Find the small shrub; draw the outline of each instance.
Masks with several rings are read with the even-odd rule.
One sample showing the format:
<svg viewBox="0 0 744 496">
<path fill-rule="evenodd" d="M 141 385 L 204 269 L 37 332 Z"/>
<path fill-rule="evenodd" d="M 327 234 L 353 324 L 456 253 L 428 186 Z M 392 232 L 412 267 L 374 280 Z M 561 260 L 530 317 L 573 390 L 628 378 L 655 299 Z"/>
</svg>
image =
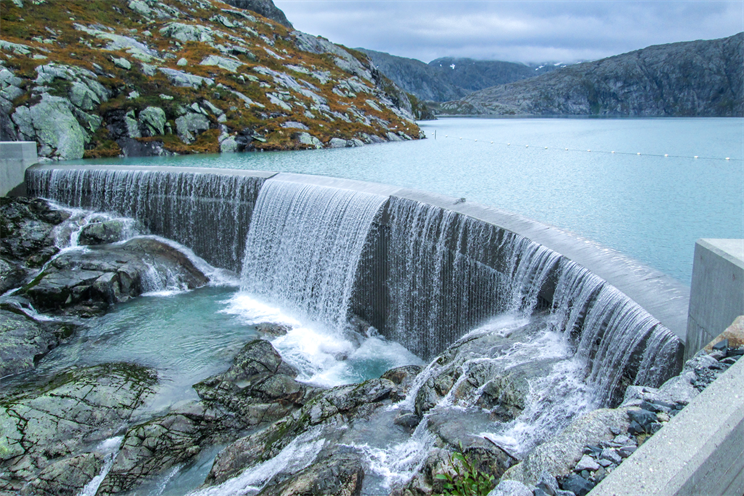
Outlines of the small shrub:
<svg viewBox="0 0 744 496">
<path fill-rule="evenodd" d="M 448 474 L 435 474 L 436 479 L 445 481 L 443 495 L 448 496 L 486 496 L 495 486 L 495 480 L 493 475 L 489 475 L 479 471 L 465 456 L 463 452 L 462 444 L 460 442 L 460 447 L 458 452 L 452 454 L 451 458 L 451 462 L 456 472 L 455 476 Z"/>
</svg>

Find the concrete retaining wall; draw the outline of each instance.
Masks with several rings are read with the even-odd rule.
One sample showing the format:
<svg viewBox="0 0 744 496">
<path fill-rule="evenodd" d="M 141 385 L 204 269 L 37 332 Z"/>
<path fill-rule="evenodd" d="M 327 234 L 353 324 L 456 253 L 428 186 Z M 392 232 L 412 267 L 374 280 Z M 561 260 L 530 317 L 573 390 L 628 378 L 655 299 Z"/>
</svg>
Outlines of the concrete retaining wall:
<svg viewBox="0 0 744 496">
<path fill-rule="evenodd" d="M 710 385 L 676 416 L 626 460 L 591 492 L 590 496 L 740 496 L 744 493 L 744 358 L 740 360 Z"/>
<path fill-rule="evenodd" d="M 695 248 L 687 330 L 685 359 L 688 359 L 727 328 L 737 316 L 744 314 L 744 239 L 700 239 L 696 244 Z"/>
<path fill-rule="evenodd" d="M 24 177 L 26 169 L 38 161 L 37 157 L 36 142 L 0 142 L 0 196 L 5 196 L 20 186 L 24 186 Z"/>
</svg>

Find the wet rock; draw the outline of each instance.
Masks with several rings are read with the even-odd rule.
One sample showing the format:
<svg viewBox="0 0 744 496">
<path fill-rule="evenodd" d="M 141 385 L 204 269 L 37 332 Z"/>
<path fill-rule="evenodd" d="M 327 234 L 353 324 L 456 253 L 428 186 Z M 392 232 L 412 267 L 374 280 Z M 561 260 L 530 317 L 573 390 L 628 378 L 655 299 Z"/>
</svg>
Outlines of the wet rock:
<svg viewBox="0 0 744 496">
<path fill-rule="evenodd" d="M 22 198 L 0 198 L 0 256 L 9 264 L 13 262 L 19 263 L 18 267 L 26 273 L 29 267 L 36 267 L 44 263 L 59 250 L 55 247 L 54 227 L 69 218 L 69 213 L 53 209 L 45 200 Z"/>
<path fill-rule="evenodd" d="M 262 334 L 268 335 L 273 337 L 277 337 L 285 335 L 291 330 L 291 327 L 285 325 L 273 323 L 261 323 L 256 325 L 256 331 Z"/>
<path fill-rule="evenodd" d="M 423 368 L 421 366 L 413 365 L 408 365 L 406 366 L 396 367 L 385 372 L 380 378 L 391 380 L 398 388 L 392 394 L 392 398 L 394 401 L 404 399 L 407 395 L 415 379 Z"/>
<path fill-rule="evenodd" d="M 394 419 L 395 426 L 396 424 L 406 429 L 411 432 L 418 426 L 421 421 L 421 417 L 411 412 L 403 412 Z"/>
<path fill-rule="evenodd" d="M 37 477 L 21 490 L 20 495 L 25 496 L 77 496 L 85 486 L 95 477 L 99 474 L 105 462 L 105 456 L 97 451 L 78 455 L 52 463 L 41 471 Z"/>
<path fill-rule="evenodd" d="M 363 463 L 358 454 L 340 450 L 326 458 L 322 458 L 303 470 L 280 478 L 267 484 L 258 494 L 265 496 L 357 496 L 361 494 L 364 475 Z"/>
<path fill-rule="evenodd" d="M 206 284 L 208 280 L 191 262 L 185 255 L 169 245 L 150 238 L 134 238 L 121 245 L 106 245 L 89 247 L 86 251 L 69 251 L 56 258 L 30 283 L 22 289 L 23 293 L 32 300 L 38 310 L 52 313 L 88 316 L 102 313 L 112 304 L 125 301 L 146 291 L 175 287 L 193 289 Z"/>
<path fill-rule="evenodd" d="M 386 379 L 372 379 L 360 384 L 341 386 L 316 392 L 303 407 L 285 418 L 276 422 L 264 430 L 247 436 L 238 440 L 225 448 L 216 458 L 205 484 L 210 485 L 218 484 L 239 474 L 244 468 L 274 457 L 295 438 L 314 426 L 328 426 L 353 423 L 354 419 L 364 419 L 382 405 L 385 400 L 395 388 L 394 384 Z M 340 436 L 338 429 L 331 429 L 333 436 Z"/>
<path fill-rule="evenodd" d="M 122 240 L 126 238 L 128 233 L 126 231 L 129 225 L 122 220 L 117 219 L 100 222 L 95 222 L 83 227 L 80 233 L 78 242 L 82 245 L 96 245 L 114 243 Z"/>
<path fill-rule="evenodd" d="M 113 436 L 135 416 L 139 410 L 154 393 L 157 380 L 156 372 L 141 366 L 119 363 L 76 369 L 60 374 L 42 386 L 23 386 L 14 393 L 4 398 L 0 410 L 0 424 L 3 434 L 0 438 L 0 470 L 4 475 L 0 480 L 0 490 L 19 491 L 27 484 L 37 479 L 47 470 L 47 475 L 55 471 L 50 465 L 71 455 L 76 456 L 85 451 L 88 446 Z M 40 483 L 52 494 L 61 493 L 65 486 L 79 478 L 53 480 L 46 477 Z M 80 473 L 90 473 L 87 468 Z M 81 466 L 89 466 L 81 460 Z"/>
<path fill-rule="evenodd" d="M 26 271 L 22 269 L 19 265 L 12 263 L 0 258 L 0 295 L 13 288 L 20 286 L 23 282 L 26 275 Z"/>
<path fill-rule="evenodd" d="M 0 305 L 0 377 L 12 375 L 34 368 L 40 359 L 59 344 L 63 339 L 71 335 L 74 331 L 75 327 L 71 324 L 47 322 L 38 322 L 18 310 L 8 306 Z"/>
<path fill-rule="evenodd" d="M 296 381 L 297 371 L 283 360 L 279 354 L 267 340 L 254 340 L 244 346 L 235 358 L 232 366 L 225 372 L 193 386 L 205 404 L 215 408 L 222 408 L 234 413 L 244 425 L 255 425 L 274 421 L 287 415 L 304 404 L 313 388 Z"/>
<path fill-rule="evenodd" d="M 583 455 L 584 447 L 588 445 L 593 445 L 615 438 L 609 427 L 618 428 L 626 432 L 629 424 L 627 409 L 619 409 L 601 409 L 593 411 L 575 420 L 559 434 L 537 447 L 520 463 L 506 471 L 503 476 L 503 480 L 516 480 L 528 485 L 533 485 L 537 483 L 542 473 L 547 472 L 556 476 L 562 476 L 572 473 L 573 469 Z"/>
<path fill-rule="evenodd" d="M 125 493 L 162 475 L 176 465 L 189 462 L 206 447 L 233 439 L 243 427 L 227 411 L 207 410 L 200 404 L 192 404 L 181 410 L 136 426 L 128 430 L 123 440 L 119 451 L 110 470 L 102 482 L 97 493 L 100 496 Z"/>
</svg>

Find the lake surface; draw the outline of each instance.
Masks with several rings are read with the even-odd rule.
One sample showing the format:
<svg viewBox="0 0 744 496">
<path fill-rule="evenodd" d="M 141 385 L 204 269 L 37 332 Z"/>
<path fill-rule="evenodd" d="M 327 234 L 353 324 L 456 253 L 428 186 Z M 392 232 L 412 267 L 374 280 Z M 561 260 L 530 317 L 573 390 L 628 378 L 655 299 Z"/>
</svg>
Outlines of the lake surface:
<svg viewBox="0 0 744 496">
<path fill-rule="evenodd" d="M 162 165 L 266 170 L 334 176 L 390 184 L 449 195 L 514 212 L 574 232 L 637 259 L 689 285 L 691 277 L 694 243 L 699 238 L 744 238 L 744 118 L 603 119 L 479 119 L 449 118 L 419 123 L 429 139 L 345 149 L 292 152 L 253 153 L 76 161 L 70 163 Z"/>
</svg>

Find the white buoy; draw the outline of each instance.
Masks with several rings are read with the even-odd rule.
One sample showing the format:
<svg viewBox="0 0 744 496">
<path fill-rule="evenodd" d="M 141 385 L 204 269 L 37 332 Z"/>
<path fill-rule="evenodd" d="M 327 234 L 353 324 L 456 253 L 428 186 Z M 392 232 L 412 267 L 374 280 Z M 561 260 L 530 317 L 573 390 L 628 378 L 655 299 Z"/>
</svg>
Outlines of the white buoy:
<svg viewBox="0 0 744 496">
<path fill-rule="evenodd" d="M 530 145 L 525 145 L 526 148 L 530 147 L 528 146 Z"/>
<path fill-rule="evenodd" d="M 477 142 L 479 140 L 475 139 L 474 142 Z"/>
<path fill-rule="evenodd" d="M 495 142 L 491 141 L 490 144 L 493 144 Z"/>
<path fill-rule="evenodd" d="M 510 146 L 510 143 L 507 143 L 507 146 Z"/>
<path fill-rule="evenodd" d="M 726 157 L 725 160 L 728 160 L 726 161 L 730 160 L 730 157 Z"/>
<path fill-rule="evenodd" d="M 545 149 L 547 150 L 548 148 L 546 145 Z"/>
<path fill-rule="evenodd" d="M 460 141 L 461 140 L 464 138 L 460 137 Z"/>
<path fill-rule="evenodd" d="M 668 157 L 668 154 L 664 154 L 665 157 Z"/>
<path fill-rule="evenodd" d="M 698 159 L 698 156 L 694 156 L 695 159 Z"/>
<path fill-rule="evenodd" d="M 569 149 L 567 148 L 565 148 L 565 151 L 569 151 Z"/>
<path fill-rule="evenodd" d="M 639 156 L 642 154 L 639 152 L 636 154 Z"/>
<path fill-rule="evenodd" d="M 615 154 L 615 151 L 611 151 L 612 154 Z"/>
<path fill-rule="evenodd" d="M 588 149 L 587 152 L 591 152 L 591 149 Z"/>
</svg>

